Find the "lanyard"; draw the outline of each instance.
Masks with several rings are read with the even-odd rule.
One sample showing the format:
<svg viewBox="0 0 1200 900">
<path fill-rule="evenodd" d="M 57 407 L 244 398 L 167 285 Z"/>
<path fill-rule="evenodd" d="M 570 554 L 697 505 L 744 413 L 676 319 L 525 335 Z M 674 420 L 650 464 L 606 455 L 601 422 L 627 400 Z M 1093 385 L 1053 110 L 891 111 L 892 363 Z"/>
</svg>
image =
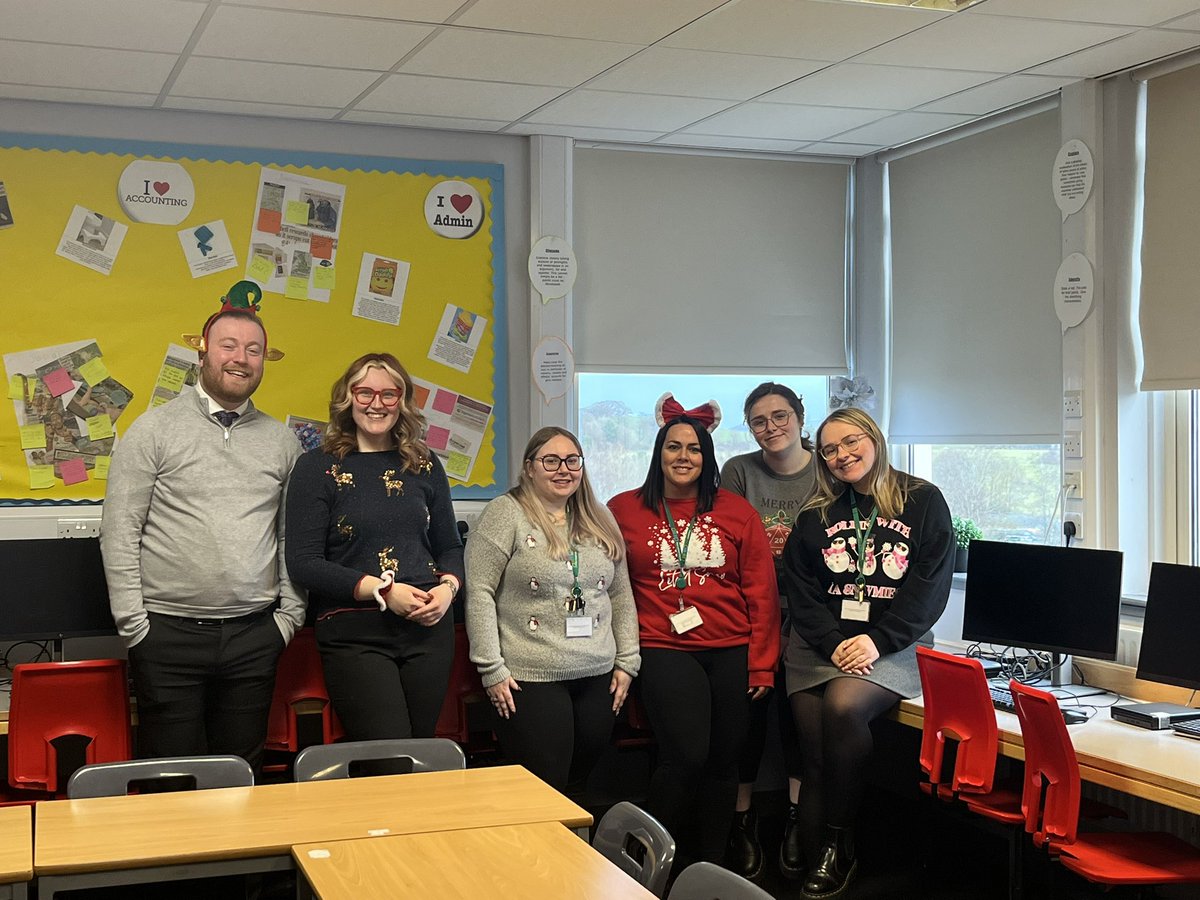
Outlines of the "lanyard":
<svg viewBox="0 0 1200 900">
<path fill-rule="evenodd" d="M 582 597 L 582 593 L 579 581 L 580 564 L 579 559 L 579 552 L 577 546 L 571 545 L 569 551 L 569 560 L 573 576 L 573 584 L 571 590 L 571 597 L 567 604 L 567 612 L 583 613 L 585 609 L 585 602 Z M 570 513 L 568 512 L 567 520 L 568 540 L 570 540 L 572 523 Z"/>
<path fill-rule="evenodd" d="M 681 545 L 678 531 L 675 524 L 665 497 L 662 502 L 664 513 L 670 532 L 679 566 L 679 573 L 675 582 L 676 589 L 683 590 L 687 585 L 687 577 L 684 573 L 687 551 L 693 529 L 698 519 L 697 515 L 693 515 L 689 522 Z M 682 609 L 682 596 L 680 601 Z"/>
<path fill-rule="evenodd" d="M 875 524 L 878 510 L 878 505 L 874 504 L 869 516 L 866 529 L 862 531 L 862 524 L 855 494 L 851 487 L 851 500 L 857 546 L 857 572 L 855 583 L 857 587 L 856 598 L 860 604 L 864 599 L 866 578 L 862 571 L 862 564 L 866 551 L 866 543 Z"/>
</svg>

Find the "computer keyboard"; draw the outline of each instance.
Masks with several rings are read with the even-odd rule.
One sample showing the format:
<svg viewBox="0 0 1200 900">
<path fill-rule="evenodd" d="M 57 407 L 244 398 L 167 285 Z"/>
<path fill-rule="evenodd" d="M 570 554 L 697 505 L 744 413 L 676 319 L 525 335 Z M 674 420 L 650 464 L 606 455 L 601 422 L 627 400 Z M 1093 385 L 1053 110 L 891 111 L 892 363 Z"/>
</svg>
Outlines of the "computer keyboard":
<svg viewBox="0 0 1200 900">
<path fill-rule="evenodd" d="M 1015 712 L 1015 707 L 1011 691 L 1005 688 L 991 686 L 989 689 L 994 708 L 1010 712 Z"/>
<path fill-rule="evenodd" d="M 1200 740 L 1200 719 L 1196 719 L 1178 723 L 1172 726 L 1175 733 L 1187 737 Z"/>
</svg>

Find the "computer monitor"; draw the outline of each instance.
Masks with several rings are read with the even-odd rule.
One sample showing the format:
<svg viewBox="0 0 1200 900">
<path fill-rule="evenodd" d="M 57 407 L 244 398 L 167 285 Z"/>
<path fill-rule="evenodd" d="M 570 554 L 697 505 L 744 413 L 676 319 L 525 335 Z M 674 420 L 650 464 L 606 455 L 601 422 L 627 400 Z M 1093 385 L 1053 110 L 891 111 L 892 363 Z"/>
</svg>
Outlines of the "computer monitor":
<svg viewBox="0 0 1200 900">
<path fill-rule="evenodd" d="M 1121 594 L 1122 553 L 1117 551 L 973 540 L 969 549 L 962 636 L 964 640 L 1115 661 L 1117 655 Z M 1060 687 L 1070 683 L 1069 666 L 1054 666 L 1051 686 Z"/>
<path fill-rule="evenodd" d="M 95 537 L 66 539 L 40 539 L 0 540 L 0 641 L 37 640 L 60 641 L 65 638 L 114 635 L 116 630 L 109 606 L 107 587 L 98 541 Z"/>
<path fill-rule="evenodd" d="M 1146 603 L 1141 644 L 1136 675 L 1138 679 L 1200 690 L 1200 644 L 1196 641 L 1200 633 L 1200 567 L 1153 562 Z"/>
</svg>

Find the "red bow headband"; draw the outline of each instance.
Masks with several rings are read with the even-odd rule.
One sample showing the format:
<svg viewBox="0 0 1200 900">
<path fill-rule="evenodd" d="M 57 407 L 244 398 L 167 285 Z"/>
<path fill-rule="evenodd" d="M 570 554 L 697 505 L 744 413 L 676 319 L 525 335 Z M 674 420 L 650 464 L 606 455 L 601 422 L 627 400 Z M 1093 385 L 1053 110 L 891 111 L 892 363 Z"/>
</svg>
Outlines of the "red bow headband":
<svg viewBox="0 0 1200 900">
<path fill-rule="evenodd" d="M 693 409 L 684 409 L 671 393 L 667 391 L 657 400 L 655 407 L 655 420 L 660 427 L 682 416 L 686 416 L 698 420 L 711 434 L 720 423 L 722 416 L 720 407 L 716 400 L 711 400 Z"/>
</svg>

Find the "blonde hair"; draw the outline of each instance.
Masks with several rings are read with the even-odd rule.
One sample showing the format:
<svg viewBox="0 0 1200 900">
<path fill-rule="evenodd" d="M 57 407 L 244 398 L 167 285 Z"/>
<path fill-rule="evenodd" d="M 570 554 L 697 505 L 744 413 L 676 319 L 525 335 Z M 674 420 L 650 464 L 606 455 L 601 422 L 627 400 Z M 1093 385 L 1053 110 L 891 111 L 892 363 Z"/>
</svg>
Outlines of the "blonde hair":
<svg viewBox="0 0 1200 900">
<path fill-rule="evenodd" d="M 878 509 L 879 514 L 888 518 L 895 518 L 901 513 L 913 488 L 926 482 L 909 475 L 903 476 L 889 463 L 886 438 L 870 415 L 859 408 L 844 408 L 830 413 L 816 431 L 816 444 L 818 452 L 823 445 L 822 434 L 826 426 L 834 422 L 843 422 L 856 428 L 870 438 L 875 448 L 874 464 L 864 479 L 866 485 L 860 492 L 871 496 Z M 822 521 L 827 524 L 829 510 L 833 504 L 846 490 L 847 484 L 834 476 L 822 457 L 822 464 L 815 469 L 815 491 L 803 508 L 819 510 Z"/>
<path fill-rule="evenodd" d="M 351 392 L 354 386 L 364 380 L 372 369 L 378 369 L 386 373 L 401 391 L 397 420 L 391 432 L 405 469 L 411 472 L 427 470 L 430 464 L 429 451 L 423 439 L 425 424 L 424 418 L 412 405 L 413 389 L 411 379 L 401 363 L 390 353 L 369 353 L 355 360 L 333 385 L 329 409 L 329 421 L 321 449 L 340 459 L 358 448 L 357 429 L 353 420 Z"/>
<path fill-rule="evenodd" d="M 570 543 L 577 546 L 590 543 L 599 547 L 610 560 L 617 561 L 623 557 L 625 548 L 624 540 L 616 523 L 608 509 L 596 500 L 584 467 L 577 490 L 568 498 L 566 509 L 568 517 Z M 564 437 L 571 441 L 579 455 L 583 456 L 581 445 L 575 435 L 563 428 L 548 426 L 537 431 L 530 439 L 525 449 L 518 483 L 507 492 L 515 499 L 530 522 L 540 529 L 547 538 L 549 555 L 554 559 L 565 560 L 569 558 L 570 547 L 551 519 L 537 495 L 529 472 L 539 451 L 548 441 L 557 436 Z"/>
</svg>

